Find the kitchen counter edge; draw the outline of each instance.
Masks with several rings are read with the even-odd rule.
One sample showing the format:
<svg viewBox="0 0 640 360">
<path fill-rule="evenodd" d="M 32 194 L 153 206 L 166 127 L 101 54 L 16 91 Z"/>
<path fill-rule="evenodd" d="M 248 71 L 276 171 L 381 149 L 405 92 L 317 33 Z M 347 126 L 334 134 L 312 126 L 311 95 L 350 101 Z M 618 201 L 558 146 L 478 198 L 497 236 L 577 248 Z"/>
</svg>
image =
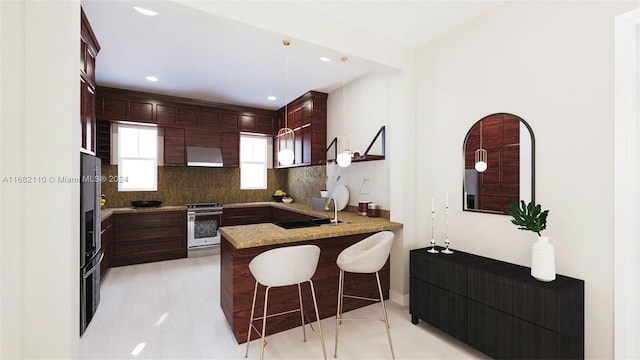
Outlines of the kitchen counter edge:
<svg viewBox="0 0 640 360">
<path fill-rule="evenodd" d="M 384 218 L 360 216 L 354 213 L 341 211 L 338 215 L 338 219 L 348 222 L 337 226 L 320 226 L 292 229 L 285 229 L 271 223 L 219 227 L 221 235 L 237 249 L 248 248 L 312 240 L 345 236 L 349 235 L 401 229 L 404 225 Z M 270 202 L 257 202 L 254 203 L 225 204 L 224 208 L 242 208 L 247 207 L 270 206 L 321 218 L 333 217 L 333 212 L 318 211 L 314 210 L 308 205 L 295 203 L 289 204 Z"/>
<path fill-rule="evenodd" d="M 125 213 L 139 213 L 154 212 L 177 211 L 186 211 L 188 207 L 184 206 L 160 206 L 158 207 L 136 208 L 132 207 L 112 208 L 105 208 L 101 209 L 101 221 L 103 221 L 110 217 L 112 214 Z"/>
</svg>

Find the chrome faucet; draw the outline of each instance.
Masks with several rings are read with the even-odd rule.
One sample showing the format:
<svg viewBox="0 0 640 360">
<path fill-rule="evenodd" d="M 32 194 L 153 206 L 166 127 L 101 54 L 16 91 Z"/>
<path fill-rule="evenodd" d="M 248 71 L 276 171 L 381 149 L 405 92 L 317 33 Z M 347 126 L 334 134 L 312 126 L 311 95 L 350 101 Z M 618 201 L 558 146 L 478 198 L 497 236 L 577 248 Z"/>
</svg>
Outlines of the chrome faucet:
<svg viewBox="0 0 640 360">
<path fill-rule="evenodd" d="M 337 208 L 337 204 L 336 200 L 332 197 L 331 197 L 326 201 L 325 206 L 325 211 L 329 211 L 330 210 L 329 205 L 332 200 L 334 204 L 334 219 L 330 219 L 331 224 L 336 226 L 338 225 Z"/>
</svg>

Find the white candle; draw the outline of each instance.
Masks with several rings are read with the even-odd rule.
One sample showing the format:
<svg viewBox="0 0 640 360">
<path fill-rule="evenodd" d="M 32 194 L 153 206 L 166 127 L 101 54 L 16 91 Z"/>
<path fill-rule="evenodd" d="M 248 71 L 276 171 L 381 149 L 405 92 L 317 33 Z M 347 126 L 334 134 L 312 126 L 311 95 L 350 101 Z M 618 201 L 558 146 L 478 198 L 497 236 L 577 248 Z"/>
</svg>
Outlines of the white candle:
<svg viewBox="0 0 640 360">
<path fill-rule="evenodd" d="M 435 202 L 433 196 L 432 198 L 432 212 L 436 211 L 435 210 Z"/>
<path fill-rule="evenodd" d="M 448 209 L 449 205 L 448 193 L 448 191 L 446 194 L 446 206 Z"/>
</svg>

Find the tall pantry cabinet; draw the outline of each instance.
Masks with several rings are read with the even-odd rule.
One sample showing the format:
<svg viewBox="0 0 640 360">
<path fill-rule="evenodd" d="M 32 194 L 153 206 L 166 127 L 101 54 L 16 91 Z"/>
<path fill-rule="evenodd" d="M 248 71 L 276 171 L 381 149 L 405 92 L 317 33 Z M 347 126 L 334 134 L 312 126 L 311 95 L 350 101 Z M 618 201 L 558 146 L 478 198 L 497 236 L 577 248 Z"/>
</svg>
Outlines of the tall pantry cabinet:
<svg viewBox="0 0 640 360">
<path fill-rule="evenodd" d="M 95 109 L 96 99 L 96 87 L 95 72 L 96 58 L 100 48 L 99 44 L 83 10 L 81 8 L 80 69 L 80 93 L 81 99 L 80 120 L 81 132 L 82 136 L 81 141 L 81 149 L 94 154 L 96 150 L 96 113 Z"/>
</svg>

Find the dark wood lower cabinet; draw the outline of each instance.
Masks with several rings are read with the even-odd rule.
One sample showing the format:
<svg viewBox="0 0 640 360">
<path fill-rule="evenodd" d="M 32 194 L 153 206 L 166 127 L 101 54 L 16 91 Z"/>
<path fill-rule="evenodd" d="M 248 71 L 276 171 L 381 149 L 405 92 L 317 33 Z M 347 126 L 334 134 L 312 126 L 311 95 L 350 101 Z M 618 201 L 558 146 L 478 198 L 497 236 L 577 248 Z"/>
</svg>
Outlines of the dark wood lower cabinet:
<svg viewBox="0 0 640 360">
<path fill-rule="evenodd" d="M 267 223 L 271 222 L 271 206 L 260 206 L 258 207 L 251 207 L 229 208 L 224 209 L 220 226 L 229 226 L 253 224 L 263 223 Z"/>
<path fill-rule="evenodd" d="M 114 214 L 115 218 L 113 245 L 113 255 L 111 261 L 112 266 L 128 265 L 187 257 L 186 220 L 186 211 L 168 211 L 164 212 L 151 212 Z"/>
<path fill-rule="evenodd" d="M 102 262 L 100 267 L 101 281 L 104 279 L 111 264 L 113 249 L 112 251 L 113 217 L 109 217 L 101 222 L 101 249 L 104 255 Z"/>
<path fill-rule="evenodd" d="M 246 342 L 255 281 L 248 268 L 248 264 L 256 255 L 276 247 L 313 244 L 320 247 L 321 253 L 317 269 L 312 279 L 314 283 L 320 318 L 335 317 L 336 311 L 339 268 L 335 265 L 338 254 L 347 247 L 373 234 L 365 233 L 291 243 L 250 248 L 237 249 L 223 236 L 221 240 L 220 271 L 220 306 L 238 343 Z M 378 298 L 378 291 L 374 274 L 363 274 L 347 273 L 345 277 L 345 294 L 356 294 L 363 297 Z M 273 314 L 294 309 L 298 306 L 297 286 L 270 289 L 268 310 L 269 314 Z M 299 312 L 295 312 L 270 319 L 267 326 L 267 335 L 301 326 Z M 390 281 L 390 263 L 389 259 L 379 273 L 384 298 L 388 300 Z M 308 285 L 303 284 L 302 294 L 305 311 L 311 321 L 315 321 L 315 315 Z M 370 301 L 346 298 L 344 305 L 344 312 L 371 305 Z M 263 311 L 261 299 L 254 310 L 260 315 Z M 257 298 L 264 299 L 264 287 L 260 286 Z M 252 339 L 259 337 L 253 332 Z"/>
<path fill-rule="evenodd" d="M 584 281 L 560 275 L 553 282 L 542 282 L 531 277 L 529 268 L 457 251 L 450 255 L 429 253 L 424 248 L 410 251 L 410 310 L 413 324 L 417 324 L 420 319 L 494 358 L 505 359 L 567 359 L 584 358 Z"/>
</svg>

